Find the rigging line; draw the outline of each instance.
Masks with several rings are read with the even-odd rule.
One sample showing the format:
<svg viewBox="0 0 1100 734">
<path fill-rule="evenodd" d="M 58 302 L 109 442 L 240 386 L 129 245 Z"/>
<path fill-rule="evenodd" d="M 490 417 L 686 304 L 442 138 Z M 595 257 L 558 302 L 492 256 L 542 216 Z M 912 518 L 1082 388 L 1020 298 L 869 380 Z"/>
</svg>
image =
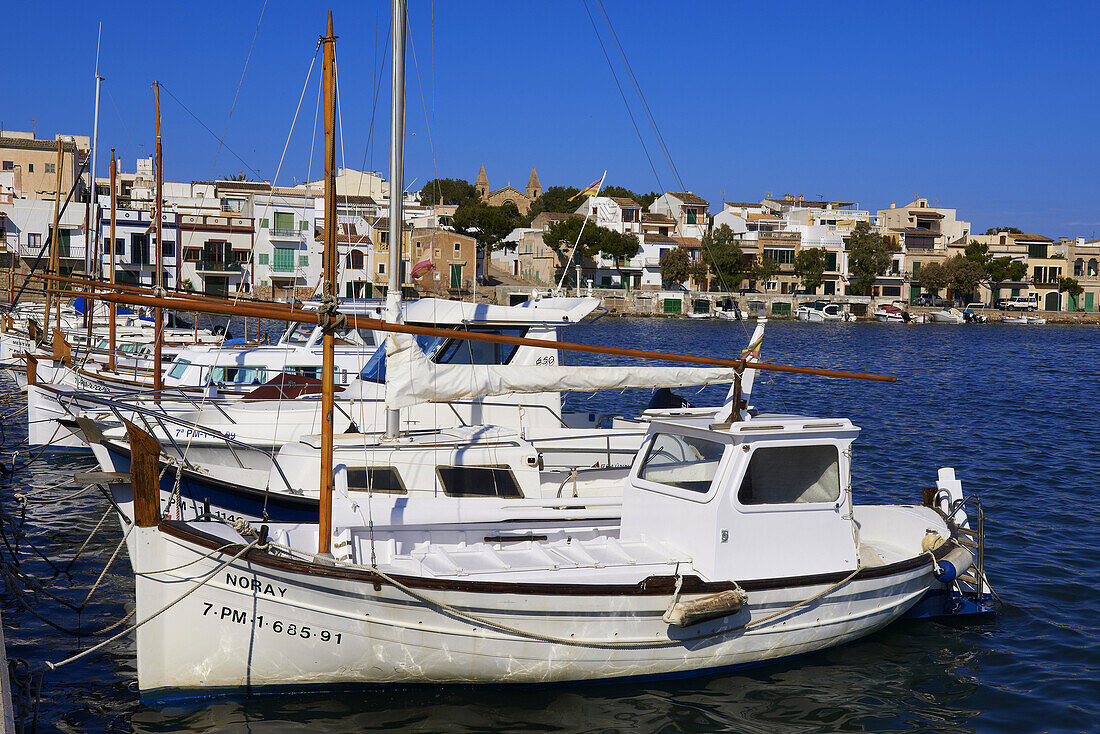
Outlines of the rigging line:
<svg viewBox="0 0 1100 734">
<path fill-rule="evenodd" d="M 339 131 L 341 160 L 346 169 L 346 152 L 343 135 L 342 112 L 336 45 L 333 41 L 333 78 L 336 101 L 336 118 L 334 122 Z M 336 227 L 333 240 L 336 248 L 336 258 L 335 271 L 332 275 L 331 292 L 335 297 L 339 298 L 338 284 L 342 261 L 339 244 L 339 216 L 337 211 L 337 221 L 332 224 Z M 351 209 L 349 195 L 345 184 L 345 208 L 350 219 Z M 336 174 L 339 178 L 339 167 Z M 340 197 L 337 191 L 337 202 Z"/>
<path fill-rule="evenodd" d="M 218 138 L 217 134 L 188 107 L 161 81 L 160 88 L 166 92 L 186 112 L 198 123 L 227 150 L 251 172 L 262 180 L 262 174 L 241 157 L 235 150 Z"/>
<path fill-rule="evenodd" d="M 618 51 L 623 64 L 638 96 L 643 110 L 648 119 L 671 170 L 680 188 L 684 191 L 684 185 L 673 160 L 667 148 L 662 135 L 649 107 L 645 96 L 633 72 L 624 50 L 621 45 L 609 17 L 604 8 L 601 0 L 594 0 L 603 16 L 611 37 Z"/>
<path fill-rule="evenodd" d="M 150 88 L 146 94 L 145 100 L 139 108 L 139 112 L 133 125 L 130 126 L 126 140 L 122 147 L 119 149 L 120 155 L 128 150 L 134 132 L 141 121 L 144 113 L 149 106 L 147 102 L 152 93 Z M 113 106 L 117 117 L 125 130 L 126 125 L 119 108 L 111 93 L 109 84 L 104 87 Z"/>
<path fill-rule="evenodd" d="M 618 77 L 588 5 L 587 0 L 581 0 L 583 4 L 615 82 L 638 137 L 640 143 L 661 191 L 665 190 L 646 146 L 644 140 Z"/>
<path fill-rule="evenodd" d="M 219 146 L 217 150 L 212 164 L 210 177 L 213 181 L 214 172 L 221 148 L 224 142 L 235 106 L 244 80 L 247 69 L 255 44 L 262 19 L 266 10 L 267 0 L 264 0 L 251 43 L 237 88 L 227 117 L 226 124 L 219 142 Z"/>
</svg>

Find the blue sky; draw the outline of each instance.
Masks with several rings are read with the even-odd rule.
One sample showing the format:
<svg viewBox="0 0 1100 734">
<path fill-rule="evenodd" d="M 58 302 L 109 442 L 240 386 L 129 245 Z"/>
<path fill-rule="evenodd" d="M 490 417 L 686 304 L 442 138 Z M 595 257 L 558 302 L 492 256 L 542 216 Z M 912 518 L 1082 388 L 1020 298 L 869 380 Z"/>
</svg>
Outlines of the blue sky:
<svg viewBox="0 0 1100 734">
<path fill-rule="evenodd" d="M 710 200 L 716 212 L 722 199 L 744 201 L 787 192 L 854 201 L 872 210 L 921 195 L 953 207 L 979 231 L 999 224 L 1044 234 L 1100 236 L 1100 151 L 1095 122 L 1100 116 L 1100 45 L 1094 42 L 1100 11 L 1093 3 L 722 3 L 676 4 L 602 1 L 686 188 Z M 268 1 L 220 155 L 213 137 L 169 93 L 218 135 L 224 130 L 264 0 L 209 3 L 15 3 L 5 9 L 7 63 L 0 77 L 0 121 L 5 129 L 36 129 L 40 137 L 91 130 L 96 24 L 103 21 L 100 172 L 112 144 L 132 171 L 134 157 L 152 152 L 152 80 L 161 80 L 166 179 L 208 179 L 241 170 L 273 178 L 329 5 Z M 544 185 L 585 185 L 607 168 L 609 182 L 640 190 L 679 188 L 642 111 L 594 0 L 588 0 L 653 161 L 653 171 L 605 60 L 584 3 L 429 2 L 411 0 L 406 175 L 414 189 L 433 175 L 473 179 L 484 162 L 492 186 L 523 185 L 534 164 Z M 346 165 L 383 171 L 387 167 L 389 70 L 384 71 L 376 109 L 372 85 L 388 52 L 389 3 L 332 2 L 337 32 Z M 310 161 L 320 64 L 318 60 L 278 182 L 288 184 L 318 175 L 319 156 Z M 434 160 L 429 120 L 434 116 Z"/>
</svg>

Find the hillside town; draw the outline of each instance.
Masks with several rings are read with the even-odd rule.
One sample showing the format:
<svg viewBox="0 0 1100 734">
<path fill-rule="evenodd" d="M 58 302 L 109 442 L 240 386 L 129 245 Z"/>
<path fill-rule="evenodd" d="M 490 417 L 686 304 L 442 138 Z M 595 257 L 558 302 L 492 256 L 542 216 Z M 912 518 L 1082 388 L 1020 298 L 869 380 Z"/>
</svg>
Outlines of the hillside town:
<svg viewBox="0 0 1100 734">
<path fill-rule="evenodd" d="M 710 309 L 720 296 L 750 296 L 771 304 L 774 316 L 789 315 L 799 296 L 847 300 L 864 313 L 869 300 L 910 304 L 979 303 L 994 309 L 1002 299 L 1025 296 L 1041 311 L 1094 313 L 1100 305 L 1100 240 L 1025 233 L 1011 226 L 978 233 L 954 209 L 922 197 L 872 210 L 852 201 L 811 199 L 800 194 L 766 195 L 758 201 L 711 202 L 687 190 L 639 194 L 613 186 L 583 194 L 576 187 L 543 187 L 533 166 L 522 190 L 510 184 L 493 189 L 483 165 L 473 184 L 461 179 L 441 179 L 405 195 L 401 282 L 407 294 L 482 299 L 561 288 L 585 289 L 621 312 L 679 313 Z M 102 273 L 114 272 L 118 282 L 153 285 L 160 246 L 165 288 L 215 295 L 247 294 L 272 301 L 305 300 L 316 294 L 322 270 L 323 216 L 322 180 L 286 186 L 234 176 L 215 181 L 163 182 L 162 243 L 155 242 L 154 158 L 138 158 L 130 169 L 120 160 L 114 180 L 97 172 L 91 196 L 88 136 L 59 134 L 51 141 L 26 132 L 4 131 L 0 135 L 0 289 L 11 294 L 41 262 L 59 204 L 57 243 L 61 275 L 84 272 L 88 246 Z M 337 179 L 340 266 L 338 293 L 347 299 L 383 296 L 387 281 L 389 183 L 381 174 L 340 168 Z"/>
</svg>

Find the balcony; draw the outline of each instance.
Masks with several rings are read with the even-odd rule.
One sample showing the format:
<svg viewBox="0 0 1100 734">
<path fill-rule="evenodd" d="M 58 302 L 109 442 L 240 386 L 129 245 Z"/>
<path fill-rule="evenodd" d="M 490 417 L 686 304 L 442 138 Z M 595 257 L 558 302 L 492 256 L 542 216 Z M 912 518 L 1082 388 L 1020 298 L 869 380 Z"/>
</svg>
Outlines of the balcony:
<svg viewBox="0 0 1100 734">
<path fill-rule="evenodd" d="M 208 259 L 204 259 L 192 262 L 197 272 L 212 272 L 219 273 L 232 272 L 237 273 L 241 272 L 241 267 L 244 263 L 240 261 L 224 261 Z"/>
<path fill-rule="evenodd" d="M 301 242 L 305 240 L 305 232 L 300 230 L 290 229 L 273 228 L 269 230 L 271 239 L 288 240 L 298 241 Z"/>
</svg>

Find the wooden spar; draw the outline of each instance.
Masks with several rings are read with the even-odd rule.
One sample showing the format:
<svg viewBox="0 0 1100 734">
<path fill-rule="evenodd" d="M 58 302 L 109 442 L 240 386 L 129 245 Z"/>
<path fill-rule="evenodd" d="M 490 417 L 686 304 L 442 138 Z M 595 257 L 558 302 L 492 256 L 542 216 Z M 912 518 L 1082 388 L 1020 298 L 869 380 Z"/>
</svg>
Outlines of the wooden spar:
<svg viewBox="0 0 1100 734">
<path fill-rule="evenodd" d="M 159 101 L 159 83 L 154 81 L 155 131 L 155 183 L 156 249 L 156 273 L 155 280 L 157 291 L 163 294 L 163 252 L 162 225 L 163 185 L 160 106 Z M 163 385 L 162 362 L 163 332 L 163 309 L 158 307 L 155 311 L 154 358 L 154 394 L 159 404 Z"/>
<path fill-rule="evenodd" d="M 56 283 L 89 287 L 94 284 L 86 279 L 70 277 L 32 273 L 27 275 L 27 280 L 41 280 L 47 283 Z M 209 296 L 179 289 L 163 288 L 168 297 L 184 297 L 191 300 L 201 300 L 222 303 L 226 302 L 226 298 L 215 296 Z M 157 292 L 155 286 L 146 286 L 116 282 L 109 287 L 113 290 L 122 293 L 146 294 L 155 296 Z M 264 307 L 270 306 L 273 302 L 257 298 L 234 296 L 234 303 L 243 303 L 247 305 L 263 304 Z M 107 284 L 99 283 L 99 289 L 107 288 Z"/>
<path fill-rule="evenodd" d="M 715 366 L 737 367 L 798 374 L 857 379 L 884 382 L 896 382 L 898 378 L 890 376 L 753 362 L 744 360 L 685 355 L 612 347 L 460 331 L 449 329 L 387 322 L 383 320 L 347 314 L 348 327 L 372 329 L 385 332 L 432 336 L 493 343 L 536 347 L 617 356 Z M 298 309 L 264 309 L 231 304 L 191 303 L 184 299 L 158 299 L 144 296 L 107 294 L 99 297 L 102 301 L 150 306 L 159 304 L 172 309 L 217 315 L 229 315 L 248 316 L 299 323 L 319 324 L 318 312 Z"/>
<path fill-rule="evenodd" d="M 50 253 L 49 266 L 49 272 L 59 275 L 58 256 L 58 235 L 63 164 L 63 143 L 60 139 L 58 143 L 56 168 L 55 203 L 53 221 L 53 226 L 49 240 Z M 43 316 L 43 327 L 48 331 L 52 298 L 51 288 L 47 287 L 45 305 Z M 57 296 L 57 311 L 56 328 L 60 330 L 60 296 Z"/>
<path fill-rule="evenodd" d="M 115 287 L 116 274 L 116 247 L 115 243 L 116 231 L 116 186 L 117 164 L 113 147 L 111 153 L 110 180 L 111 191 L 110 196 L 111 213 L 110 218 L 110 236 L 109 240 L 110 258 L 110 284 Z M 116 368 L 116 330 L 117 304 L 111 302 L 109 316 L 109 347 L 108 368 L 113 373 Z"/>
<path fill-rule="evenodd" d="M 326 35 L 323 40 L 324 156 L 325 179 L 324 190 L 325 207 L 322 299 L 327 302 L 335 298 L 337 272 L 336 211 L 334 128 L 336 113 L 336 102 L 334 78 L 335 42 L 332 14 L 328 11 Z M 334 336 L 332 329 L 325 328 L 322 342 L 322 413 L 318 554 L 330 554 L 332 510 L 332 497 L 334 489 L 333 454 L 334 373 L 335 369 Z"/>
</svg>

